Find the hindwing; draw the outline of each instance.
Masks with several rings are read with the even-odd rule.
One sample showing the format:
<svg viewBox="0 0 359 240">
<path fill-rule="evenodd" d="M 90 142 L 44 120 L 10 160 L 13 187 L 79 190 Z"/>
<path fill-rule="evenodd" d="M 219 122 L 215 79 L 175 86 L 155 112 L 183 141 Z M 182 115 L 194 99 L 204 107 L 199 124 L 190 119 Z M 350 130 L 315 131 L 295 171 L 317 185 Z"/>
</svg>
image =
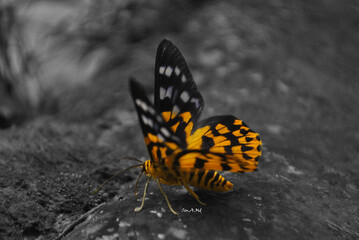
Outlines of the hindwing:
<svg viewBox="0 0 359 240">
<path fill-rule="evenodd" d="M 229 116 L 215 116 L 202 121 L 195 125 L 195 129 L 188 140 L 187 146 L 187 150 L 180 153 L 173 158 L 173 167 L 182 171 L 188 171 L 192 169 L 214 170 L 238 172 L 247 172 L 256 170 L 261 152 L 261 141 L 258 134 L 252 130 L 240 119 L 227 115 Z"/>
</svg>

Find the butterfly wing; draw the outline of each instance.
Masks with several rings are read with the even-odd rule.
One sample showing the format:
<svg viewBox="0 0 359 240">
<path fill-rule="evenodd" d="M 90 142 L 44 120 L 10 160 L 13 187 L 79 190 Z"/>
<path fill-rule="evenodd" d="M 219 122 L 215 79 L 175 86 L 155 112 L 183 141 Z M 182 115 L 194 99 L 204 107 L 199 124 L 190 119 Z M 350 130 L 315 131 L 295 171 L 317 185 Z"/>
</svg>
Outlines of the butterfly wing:
<svg viewBox="0 0 359 240">
<path fill-rule="evenodd" d="M 163 40 L 160 44 L 157 51 L 155 69 L 155 96 L 154 94 L 155 109 L 162 114 L 163 118 L 167 123 L 175 134 L 186 144 L 186 140 L 190 135 L 192 131 L 194 122 L 198 119 L 204 106 L 203 98 L 198 91 L 184 58 L 178 48 L 168 40 Z"/>
<path fill-rule="evenodd" d="M 249 128 L 244 122 L 232 116 L 216 116 L 196 123 L 204 106 L 203 98 L 198 91 L 184 58 L 176 46 L 164 39 L 159 46 L 157 52 L 155 70 L 155 102 L 154 107 L 146 96 L 145 92 L 141 86 L 133 80 L 130 81 L 131 91 L 136 107 L 140 123 L 145 137 L 145 141 L 153 161 L 168 158 L 165 164 L 169 168 L 177 171 L 212 170 L 239 172 L 254 171 L 257 167 L 259 158 L 261 154 L 261 141 L 258 134 Z"/>
<path fill-rule="evenodd" d="M 243 121 L 232 116 L 215 116 L 202 121 L 195 126 L 195 130 L 188 139 L 187 150 L 180 153 L 173 157 L 173 167 L 182 171 L 192 171 L 196 169 L 209 170 L 229 171 L 236 172 L 248 172 L 256 170 L 261 152 L 261 142 L 259 134 L 250 129 Z"/>
<path fill-rule="evenodd" d="M 135 105 L 137 111 L 138 117 L 144 136 L 146 145 L 150 154 L 152 161 L 158 161 L 163 160 L 167 156 L 171 154 L 176 150 L 184 147 L 182 140 L 178 136 L 174 135 L 170 127 L 166 123 L 161 115 L 154 107 L 147 97 L 143 88 L 140 84 L 133 79 L 130 79 L 130 89 Z"/>
</svg>

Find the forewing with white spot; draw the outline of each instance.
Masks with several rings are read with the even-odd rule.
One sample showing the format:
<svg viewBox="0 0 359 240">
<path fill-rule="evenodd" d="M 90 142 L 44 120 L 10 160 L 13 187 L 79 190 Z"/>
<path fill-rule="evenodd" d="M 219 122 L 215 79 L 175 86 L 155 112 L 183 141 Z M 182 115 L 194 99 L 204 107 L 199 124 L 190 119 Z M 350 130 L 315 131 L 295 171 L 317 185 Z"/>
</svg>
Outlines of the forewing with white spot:
<svg viewBox="0 0 359 240">
<path fill-rule="evenodd" d="M 152 104 L 148 99 L 142 86 L 137 82 L 133 79 L 130 79 L 130 88 L 131 92 L 135 105 L 138 114 L 138 118 L 142 129 L 147 147 L 153 161 L 159 161 L 165 157 L 165 155 L 175 151 L 176 149 L 185 147 L 181 140 L 172 130 L 164 120 L 162 116 L 157 111 Z M 160 149 L 166 149 L 166 152 Z"/>
<path fill-rule="evenodd" d="M 192 131 L 193 124 L 199 117 L 204 105 L 202 97 L 198 91 L 186 62 L 179 49 L 168 40 L 163 40 L 160 44 L 157 51 L 155 70 L 155 96 L 154 94 L 155 109 L 160 113 L 176 135 L 182 140 L 183 144 L 186 144 L 186 141 Z"/>
</svg>

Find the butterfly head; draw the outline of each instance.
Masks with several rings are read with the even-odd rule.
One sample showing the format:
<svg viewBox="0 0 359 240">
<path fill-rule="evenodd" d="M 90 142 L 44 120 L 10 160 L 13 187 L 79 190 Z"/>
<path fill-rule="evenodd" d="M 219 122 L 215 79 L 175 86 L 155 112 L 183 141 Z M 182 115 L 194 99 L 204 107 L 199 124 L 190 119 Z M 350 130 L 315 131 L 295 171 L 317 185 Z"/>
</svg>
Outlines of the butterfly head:
<svg viewBox="0 0 359 240">
<path fill-rule="evenodd" d="M 142 166 L 141 165 L 142 170 L 147 177 L 150 177 L 154 175 L 154 173 L 153 175 L 154 171 L 153 162 L 150 160 L 148 160 L 144 162 Z"/>
</svg>

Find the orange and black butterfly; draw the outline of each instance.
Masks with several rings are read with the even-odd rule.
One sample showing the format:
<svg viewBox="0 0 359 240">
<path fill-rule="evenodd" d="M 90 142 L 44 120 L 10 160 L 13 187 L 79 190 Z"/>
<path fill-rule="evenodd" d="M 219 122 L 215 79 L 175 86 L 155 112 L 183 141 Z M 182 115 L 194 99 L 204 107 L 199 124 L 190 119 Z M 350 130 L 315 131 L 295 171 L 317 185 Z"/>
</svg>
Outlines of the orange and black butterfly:
<svg viewBox="0 0 359 240">
<path fill-rule="evenodd" d="M 145 186 L 142 205 L 134 210 L 139 212 L 143 206 L 147 187 L 151 178 L 156 181 L 167 202 L 170 209 L 174 214 L 178 214 L 171 206 L 166 195 L 161 187 L 161 183 L 169 185 L 183 185 L 200 204 L 204 204 L 190 186 L 202 189 L 220 192 L 227 192 L 234 186 L 216 171 L 247 172 L 256 170 L 261 152 L 261 141 L 258 134 L 252 130 L 241 120 L 231 115 L 215 116 L 198 122 L 204 103 L 203 99 L 197 88 L 190 71 L 179 49 L 168 40 L 163 40 L 158 47 L 155 68 L 155 85 L 154 104 L 148 99 L 142 86 L 133 79 L 130 79 L 130 88 L 137 112 L 139 121 L 143 132 L 150 159 L 139 165 L 133 167 L 142 167 L 141 178 L 143 172 L 148 178 Z"/>
</svg>

